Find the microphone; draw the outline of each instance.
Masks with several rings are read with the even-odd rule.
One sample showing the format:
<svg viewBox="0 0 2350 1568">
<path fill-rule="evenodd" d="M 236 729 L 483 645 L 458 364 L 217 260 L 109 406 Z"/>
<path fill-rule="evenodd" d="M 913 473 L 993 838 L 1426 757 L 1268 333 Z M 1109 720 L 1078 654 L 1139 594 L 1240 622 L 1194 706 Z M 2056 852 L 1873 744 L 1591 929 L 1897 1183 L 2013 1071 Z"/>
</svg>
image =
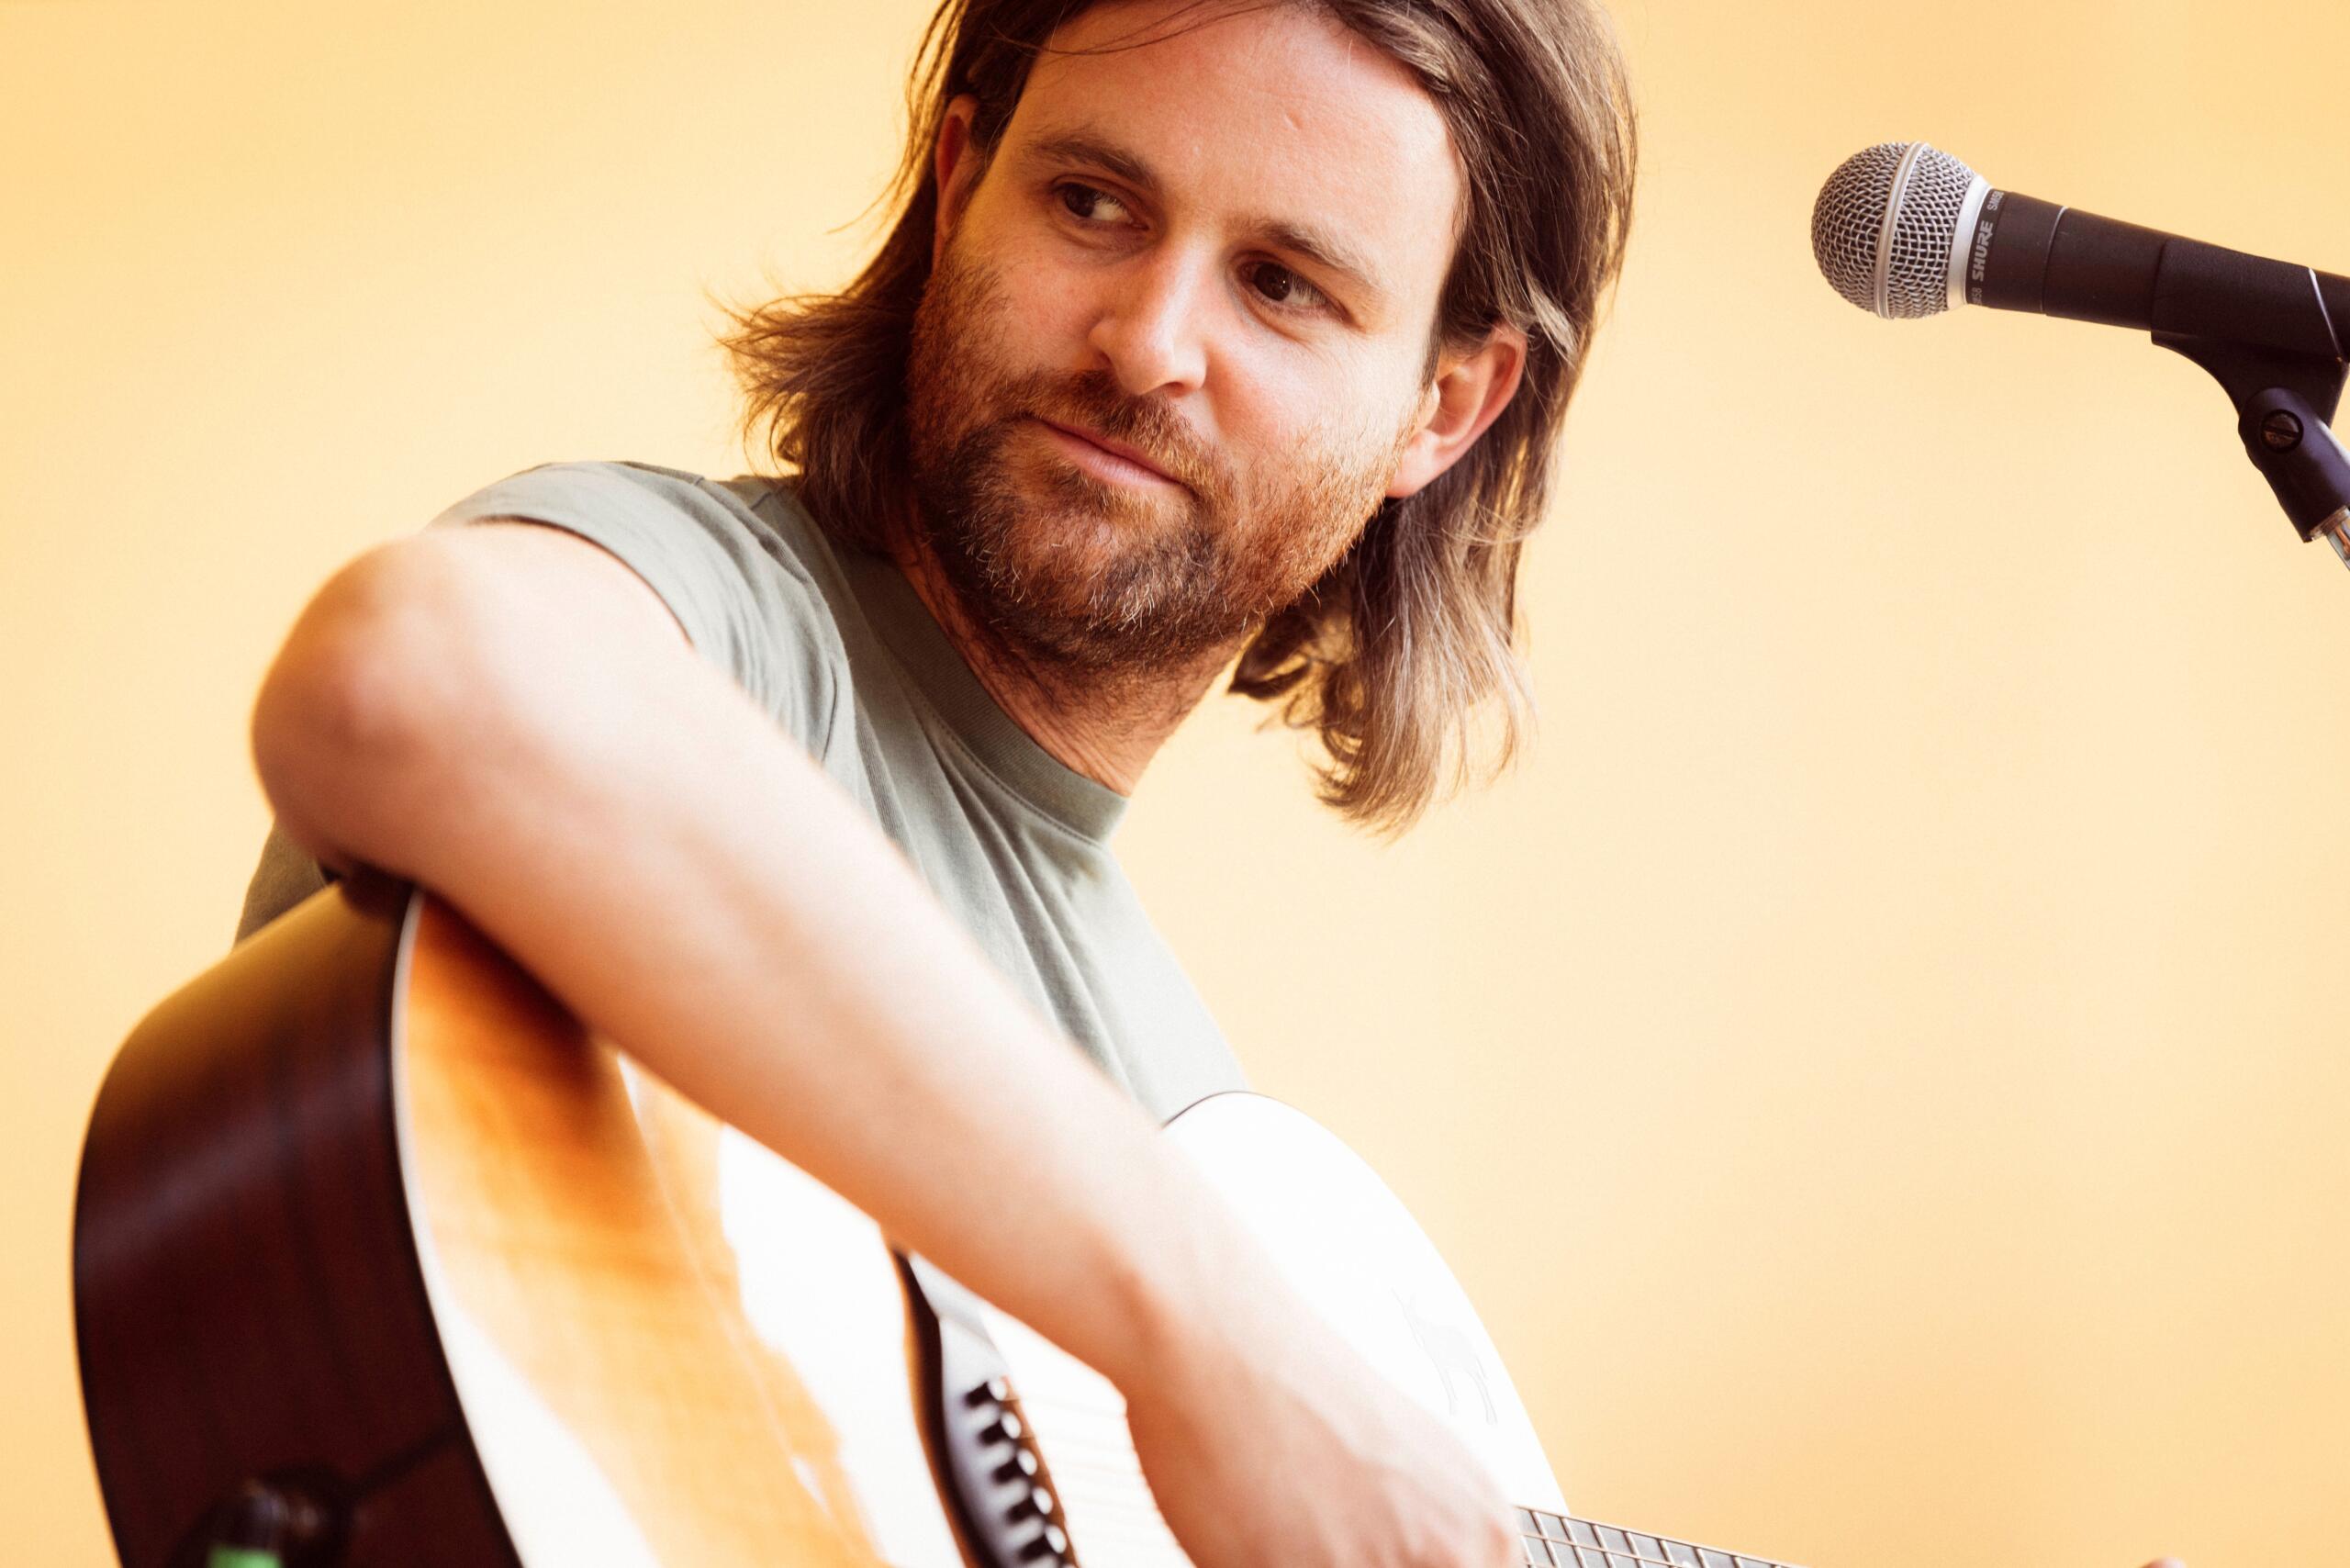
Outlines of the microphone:
<svg viewBox="0 0 2350 1568">
<path fill-rule="evenodd" d="M 1814 258 L 1830 283 L 1847 301 L 1885 319 L 1917 319 L 1966 303 L 2148 330 L 2157 345 L 2180 353 L 2218 378 L 2236 408 L 2240 441 L 2305 543 L 2323 535 L 2350 566 L 2350 454 L 2330 428 L 2350 370 L 2350 279 L 2241 252 L 1991 187 L 1964 162 L 1921 141 L 1876 143 L 1842 162 L 1823 185 L 1812 212 Z"/>
<path fill-rule="evenodd" d="M 1992 187 L 1964 162 L 1924 142 L 1883 142 L 1852 155 L 1828 178 L 1814 207 L 1811 233 L 1814 256 L 1827 279 L 1846 300 L 1886 319 L 1916 319 L 1964 303 L 2026 311 L 2335 362 L 2350 358 L 2350 279 L 2225 249 Z"/>
</svg>

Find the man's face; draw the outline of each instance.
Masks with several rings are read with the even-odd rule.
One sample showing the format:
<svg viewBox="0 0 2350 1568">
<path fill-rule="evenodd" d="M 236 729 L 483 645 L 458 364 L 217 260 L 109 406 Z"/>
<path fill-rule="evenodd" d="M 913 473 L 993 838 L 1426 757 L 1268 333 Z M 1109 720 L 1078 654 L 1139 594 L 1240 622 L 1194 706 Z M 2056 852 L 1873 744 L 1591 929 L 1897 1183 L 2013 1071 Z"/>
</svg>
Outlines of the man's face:
<svg viewBox="0 0 2350 1568">
<path fill-rule="evenodd" d="M 1171 669 L 1237 644 L 1301 594 L 1346 552 L 1396 479 L 1398 458 L 1435 402 L 1421 377 L 1462 192 L 1442 117 L 1402 67 L 1333 21 L 1302 8 L 1222 17 L 1161 39 L 1173 0 L 1134 0 L 1096 7 L 1055 35 L 1062 50 L 1147 39 L 1136 48 L 1040 57 L 983 178 L 967 144 L 947 178 L 942 252 L 916 319 L 910 378 L 913 474 L 925 534 L 964 606 L 1018 648 L 1075 669 Z M 1095 441 L 1128 447 L 1141 465 L 1108 454 Z"/>
</svg>

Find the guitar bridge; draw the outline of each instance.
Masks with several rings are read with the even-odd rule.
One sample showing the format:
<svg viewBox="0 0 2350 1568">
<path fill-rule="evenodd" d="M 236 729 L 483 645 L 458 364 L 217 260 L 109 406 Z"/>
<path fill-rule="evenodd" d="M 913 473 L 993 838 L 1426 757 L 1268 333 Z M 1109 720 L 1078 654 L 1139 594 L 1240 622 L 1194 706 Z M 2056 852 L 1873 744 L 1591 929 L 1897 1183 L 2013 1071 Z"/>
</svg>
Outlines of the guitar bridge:
<svg viewBox="0 0 2350 1568">
<path fill-rule="evenodd" d="M 1075 1568 L 1077 1560 L 1050 1477 L 1009 1380 L 1008 1368 L 963 1288 L 919 1258 L 899 1253 L 916 1338 L 916 1397 L 927 1446 L 941 1492 L 973 1558 L 987 1568 Z"/>
</svg>

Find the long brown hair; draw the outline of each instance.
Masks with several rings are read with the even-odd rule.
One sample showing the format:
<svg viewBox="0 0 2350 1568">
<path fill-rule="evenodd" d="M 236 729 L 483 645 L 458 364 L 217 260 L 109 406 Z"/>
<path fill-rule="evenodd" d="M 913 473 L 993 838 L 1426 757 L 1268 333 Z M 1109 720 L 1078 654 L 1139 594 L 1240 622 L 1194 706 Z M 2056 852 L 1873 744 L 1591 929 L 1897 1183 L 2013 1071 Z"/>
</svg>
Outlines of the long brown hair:
<svg viewBox="0 0 2350 1568">
<path fill-rule="evenodd" d="M 1270 0 L 1320 9 L 1413 72 L 1445 118 L 1466 174 L 1467 207 L 1430 337 L 1429 373 L 1443 349 L 1474 350 L 1498 324 L 1523 331 L 1528 345 L 1519 389 L 1494 422 L 1451 467 L 1411 498 L 1384 501 L 1352 550 L 1295 603 L 1273 616 L 1240 655 L 1229 689 L 1272 704 L 1290 727 L 1316 729 L 1329 760 L 1316 770 L 1320 797 L 1355 823 L 1396 833 L 1469 776 L 1472 722 L 1488 698 L 1501 700 L 1489 778 L 1508 765 L 1533 710 L 1515 637 L 1515 581 L 1521 545 L 1544 511 L 1552 449 L 1606 293 L 1619 271 L 1630 216 L 1638 136 L 1623 62 L 1598 0 Z M 724 308 L 732 327 L 719 336 L 746 395 L 739 429 L 793 470 L 810 513 L 842 543 L 879 553 L 909 503 L 905 412 L 912 323 L 930 274 L 938 192 L 932 154 L 946 104 L 967 93 L 978 101 L 971 136 L 982 160 L 997 147 L 1035 62 L 1057 28 L 1103 0 L 945 0 L 926 28 L 908 85 L 909 142 L 885 197 L 899 213 L 878 255 L 845 291 Z"/>
</svg>

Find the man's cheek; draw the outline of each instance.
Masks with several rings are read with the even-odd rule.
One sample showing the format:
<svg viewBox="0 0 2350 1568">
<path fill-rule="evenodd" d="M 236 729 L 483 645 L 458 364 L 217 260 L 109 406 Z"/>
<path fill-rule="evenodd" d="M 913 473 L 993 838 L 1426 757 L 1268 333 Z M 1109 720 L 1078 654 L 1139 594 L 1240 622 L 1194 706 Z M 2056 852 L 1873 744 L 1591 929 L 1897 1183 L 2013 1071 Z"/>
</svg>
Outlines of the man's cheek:
<svg viewBox="0 0 2350 1568">
<path fill-rule="evenodd" d="M 1039 364 L 1069 365 L 1073 352 L 1080 349 L 1102 310 L 1098 285 L 1085 274 L 1072 273 L 1063 265 L 1040 256 L 1030 265 L 1010 269 L 1004 287 L 990 299 L 990 337 L 1005 351 Z"/>
</svg>

